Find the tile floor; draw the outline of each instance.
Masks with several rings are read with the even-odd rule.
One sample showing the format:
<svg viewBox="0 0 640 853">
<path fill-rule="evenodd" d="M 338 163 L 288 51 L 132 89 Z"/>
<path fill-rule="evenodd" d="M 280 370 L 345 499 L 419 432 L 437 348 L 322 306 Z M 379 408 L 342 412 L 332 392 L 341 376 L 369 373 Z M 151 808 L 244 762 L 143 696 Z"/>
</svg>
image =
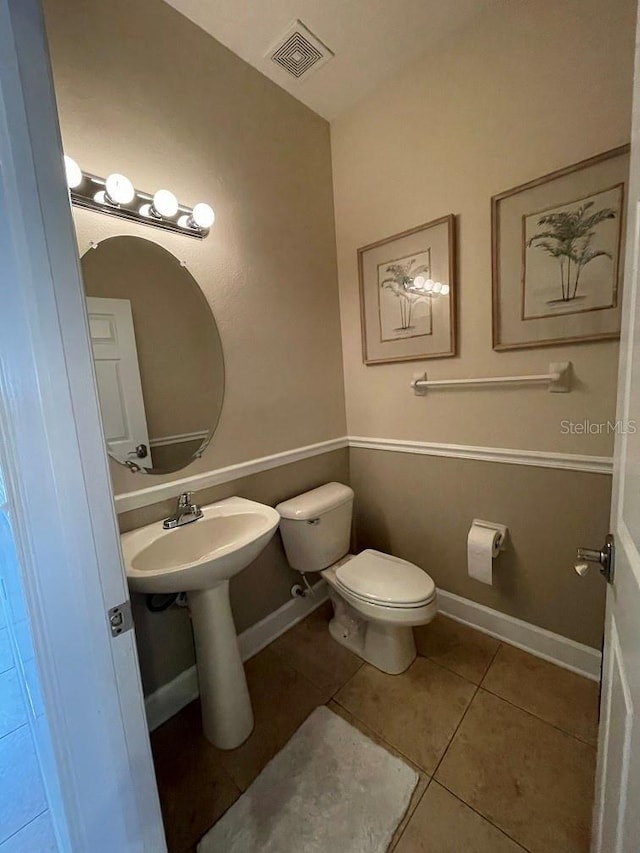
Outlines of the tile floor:
<svg viewBox="0 0 640 853">
<path fill-rule="evenodd" d="M 247 743 L 232 752 L 217 751 L 201 735 L 198 702 L 194 702 L 152 734 L 152 745 L 170 853 L 192 853 L 198 840 L 244 791 L 317 705 L 325 704 L 378 742 L 416 768 L 421 779 L 389 851 L 406 853 L 588 853 L 597 735 L 598 685 L 441 616 L 415 633 L 419 655 L 404 675 L 388 676 L 361 661 L 329 637 L 327 625 L 331 612 L 327 603 L 248 662 L 246 668 L 257 723 Z"/>
</svg>

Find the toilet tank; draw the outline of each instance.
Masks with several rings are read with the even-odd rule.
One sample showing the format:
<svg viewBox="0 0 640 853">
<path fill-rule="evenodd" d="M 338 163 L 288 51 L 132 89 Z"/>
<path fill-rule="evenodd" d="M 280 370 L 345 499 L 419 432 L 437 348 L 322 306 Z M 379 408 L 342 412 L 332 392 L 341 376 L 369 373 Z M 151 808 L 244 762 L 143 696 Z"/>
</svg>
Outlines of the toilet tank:
<svg viewBox="0 0 640 853">
<path fill-rule="evenodd" d="M 275 506 L 281 517 L 280 530 L 287 558 L 291 567 L 301 572 L 316 572 L 328 567 L 348 553 L 350 545 L 352 510 L 354 493 L 349 486 L 333 482 L 304 493 Z"/>
</svg>

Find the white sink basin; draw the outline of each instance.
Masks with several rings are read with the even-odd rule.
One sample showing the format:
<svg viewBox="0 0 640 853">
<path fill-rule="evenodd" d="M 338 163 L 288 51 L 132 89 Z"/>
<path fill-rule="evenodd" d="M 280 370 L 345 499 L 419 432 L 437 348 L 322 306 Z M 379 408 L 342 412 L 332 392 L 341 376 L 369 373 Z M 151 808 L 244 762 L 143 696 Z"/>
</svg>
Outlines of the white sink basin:
<svg viewBox="0 0 640 853">
<path fill-rule="evenodd" d="M 207 589 L 231 578 L 254 560 L 273 536 L 279 522 L 279 514 L 271 507 L 241 498 L 233 497 L 202 508 L 203 518 L 171 530 L 165 530 L 160 522 L 123 534 L 121 540 L 127 576 L 131 590 L 143 593 L 167 593 Z"/>
<path fill-rule="evenodd" d="M 216 747 L 232 750 L 246 740 L 253 728 L 253 715 L 229 600 L 229 580 L 253 561 L 269 542 L 278 527 L 280 516 L 272 507 L 234 496 L 202 508 L 203 518 L 167 531 L 160 522 L 121 535 L 121 542 L 127 577 L 132 590 L 144 593 L 186 592 L 193 625 L 204 734 Z"/>
</svg>

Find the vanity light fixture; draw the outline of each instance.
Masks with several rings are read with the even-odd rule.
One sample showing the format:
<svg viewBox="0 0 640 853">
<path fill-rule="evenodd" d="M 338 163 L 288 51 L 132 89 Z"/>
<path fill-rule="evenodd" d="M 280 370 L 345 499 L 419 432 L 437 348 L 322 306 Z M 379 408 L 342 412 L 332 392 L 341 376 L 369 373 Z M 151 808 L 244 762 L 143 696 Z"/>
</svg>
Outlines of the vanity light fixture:
<svg viewBox="0 0 640 853">
<path fill-rule="evenodd" d="M 73 159 L 65 155 L 65 169 L 71 201 L 74 205 L 174 232 L 201 239 L 207 236 L 215 218 L 214 210 L 206 203 L 197 203 L 193 209 L 180 204 L 174 194 L 166 189 L 160 189 L 152 195 L 135 189 L 129 178 L 119 173 L 112 173 L 105 179 L 82 170 Z"/>
<path fill-rule="evenodd" d="M 155 192 L 151 206 L 151 213 L 156 216 L 171 218 L 177 214 L 179 208 L 179 204 L 175 195 L 168 190 L 164 189 Z"/>
<path fill-rule="evenodd" d="M 106 179 L 104 189 L 97 192 L 94 197 L 95 201 L 102 205 L 109 205 L 117 207 L 130 204 L 135 197 L 135 190 L 131 181 L 126 176 L 116 173 L 112 173 Z"/>
<path fill-rule="evenodd" d="M 197 203 L 191 214 L 183 216 L 179 219 L 179 223 L 184 227 L 192 227 L 208 229 L 212 226 L 215 220 L 215 215 L 213 210 L 207 203 Z"/>
<path fill-rule="evenodd" d="M 82 183 L 83 177 L 82 172 L 76 161 L 66 155 L 64 157 L 65 170 L 68 188 L 72 189 L 77 187 Z"/>
</svg>

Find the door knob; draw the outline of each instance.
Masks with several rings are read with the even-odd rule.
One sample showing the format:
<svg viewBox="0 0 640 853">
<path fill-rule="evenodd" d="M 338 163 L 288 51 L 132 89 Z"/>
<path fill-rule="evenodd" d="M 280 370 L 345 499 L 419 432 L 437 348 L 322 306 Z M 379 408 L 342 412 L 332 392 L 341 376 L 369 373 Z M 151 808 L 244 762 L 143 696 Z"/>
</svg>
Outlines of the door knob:
<svg viewBox="0 0 640 853">
<path fill-rule="evenodd" d="M 135 456 L 138 458 L 147 458 L 148 454 L 147 446 L 142 443 L 137 446 L 134 451 L 131 451 L 126 455 L 131 456 Z"/>
<path fill-rule="evenodd" d="M 595 563 L 599 564 L 601 573 L 608 583 L 613 583 L 615 557 L 614 538 L 611 534 L 607 534 L 603 549 L 599 550 L 577 547 L 577 561 L 574 566 L 576 573 L 582 577 L 587 574 L 589 567 L 589 563 Z"/>
</svg>

